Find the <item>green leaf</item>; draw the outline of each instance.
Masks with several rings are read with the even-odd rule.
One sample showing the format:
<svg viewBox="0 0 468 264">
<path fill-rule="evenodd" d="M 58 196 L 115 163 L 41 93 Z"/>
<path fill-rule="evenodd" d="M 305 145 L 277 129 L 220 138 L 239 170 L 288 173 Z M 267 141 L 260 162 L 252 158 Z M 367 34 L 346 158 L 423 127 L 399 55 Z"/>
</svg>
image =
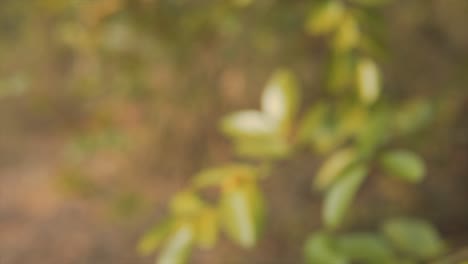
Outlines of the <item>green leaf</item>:
<svg viewBox="0 0 468 264">
<path fill-rule="evenodd" d="M 191 251 L 194 238 L 194 232 L 192 224 L 186 222 L 182 222 L 178 226 L 169 236 L 165 246 L 162 250 L 157 261 L 158 264 L 181 264 L 186 263 L 188 257 Z"/>
<path fill-rule="evenodd" d="M 264 210 L 263 201 L 260 192 L 254 183 L 241 183 L 236 186 L 230 186 L 223 191 L 220 207 L 223 227 L 227 235 L 234 241 L 243 247 L 248 248 L 252 248 L 256 243 L 263 219 Z"/>
<path fill-rule="evenodd" d="M 314 188 L 321 190 L 326 189 L 338 179 L 346 169 L 350 167 L 356 160 L 357 154 L 354 149 L 348 148 L 338 151 L 328 158 L 319 170 L 314 180 Z"/>
<path fill-rule="evenodd" d="M 279 123 L 292 121 L 292 119 L 298 111 L 298 101 L 299 97 L 298 92 L 297 82 L 293 74 L 289 70 L 281 69 L 275 72 L 268 83 L 263 93 L 261 100 L 262 111 L 268 116 Z"/>
<path fill-rule="evenodd" d="M 219 229 L 218 220 L 218 216 L 217 211 L 211 208 L 204 208 L 200 213 L 197 219 L 195 220 L 196 238 L 197 243 L 201 248 L 210 249 L 215 245 L 218 238 Z"/>
<path fill-rule="evenodd" d="M 175 195 L 170 204 L 171 210 L 174 215 L 183 216 L 192 216 L 198 213 L 200 209 L 204 207 L 203 202 L 194 192 L 188 191 L 183 191 Z"/>
<path fill-rule="evenodd" d="M 369 264 L 392 264 L 397 263 L 396 258 L 392 249 L 388 243 L 381 236 L 370 233 L 354 233 L 352 234 L 348 234 L 338 238 L 336 242 L 336 246 L 339 252 L 350 259 L 364 263 Z"/>
<path fill-rule="evenodd" d="M 257 237 L 261 234 L 264 228 L 265 219 L 266 215 L 265 203 L 263 195 L 261 191 L 256 184 L 251 184 L 246 186 L 246 191 L 248 192 L 249 198 L 252 204 L 254 219 L 256 230 Z"/>
<path fill-rule="evenodd" d="M 388 221 L 383 225 L 382 230 L 384 234 L 393 245 L 396 248 L 401 252 L 423 260 L 427 260 L 435 257 L 439 255 L 443 252 L 445 247 L 438 233 L 431 224 L 423 220 L 408 218 L 397 218 Z"/>
<path fill-rule="evenodd" d="M 359 29 L 358 24 L 354 17 L 349 14 L 347 14 L 344 18 L 339 27 L 333 40 L 333 46 L 336 52 L 346 52 L 351 50 L 357 47 L 361 38 L 361 34 Z"/>
<path fill-rule="evenodd" d="M 140 240 L 137 246 L 138 252 L 143 255 L 148 255 L 155 251 L 161 244 L 163 240 L 167 237 L 173 226 L 173 220 L 167 220 L 162 223 L 156 226 L 147 232 Z"/>
<path fill-rule="evenodd" d="M 213 168 L 203 170 L 194 177 L 193 184 L 196 188 L 202 188 L 214 186 L 222 184 L 225 181 L 230 177 L 235 177 L 241 175 L 241 177 L 247 177 L 254 178 L 257 174 L 257 170 L 251 166 L 242 164 L 230 164 L 224 166 Z"/>
<path fill-rule="evenodd" d="M 341 225 L 358 189 L 365 177 L 367 172 L 365 168 L 361 165 L 350 169 L 342 175 L 340 179 L 330 188 L 326 195 L 323 210 L 323 220 L 326 226 L 331 229 L 336 229 Z"/>
<path fill-rule="evenodd" d="M 369 105 L 375 103 L 379 97 L 381 89 L 381 81 L 380 72 L 377 66 L 374 61 L 368 58 L 362 58 L 357 62 L 356 71 L 356 79 L 359 98 L 360 98 L 362 102 Z"/>
<path fill-rule="evenodd" d="M 420 182 L 423 178 L 425 174 L 425 167 L 424 162 L 419 156 L 412 152 L 404 150 L 394 150 L 383 155 L 380 161 L 384 169 L 391 175 L 410 182 L 415 183 Z"/>
<path fill-rule="evenodd" d="M 278 126 L 277 122 L 271 117 L 261 112 L 253 110 L 245 110 L 247 111 L 242 111 L 229 115 L 224 118 L 221 123 L 222 132 L 231 137 L 238 137 L 242 138 L 249 137 L 261 137 L 267 135 L 271 135 L 276 133 Z"/>
<path fill-rule="evenodd" d="M 333 239 L 325 233 L 321 232 L 313 235 L 306 241 L 304 248 L 304 253 L 307 263 L 312 264 L 347 264 L 351 262 L 348 259 L 335 249 Z"/>
<path fill-rule="evenodd" d="M 308 33 L 313 35 L 329 33 L 336 29 L 342 19 L 345 12 L 345 8 L 342 2 L 338 0 L 332 0 L 328 1 L 324 1 L 321 5 L 317 7 L 312 9 L 307 19 L 305 26 Z"/>
</svg>

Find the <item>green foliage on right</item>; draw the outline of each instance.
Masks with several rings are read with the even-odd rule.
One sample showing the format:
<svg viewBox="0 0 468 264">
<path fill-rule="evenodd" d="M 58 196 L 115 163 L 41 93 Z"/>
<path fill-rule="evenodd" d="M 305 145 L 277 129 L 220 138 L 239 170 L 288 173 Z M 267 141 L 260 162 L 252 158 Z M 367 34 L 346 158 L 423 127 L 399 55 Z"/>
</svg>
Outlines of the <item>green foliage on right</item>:
<svg viewBox="0 0 468 264">
<path fill-rule="evenodd" d="M 445 246 L 436 230 L 426 221 L 418 219 L 406 218 L 398 218 L 387 221 L 383 226 L 382 231 L 383 233 L 397 250 L 411 257 L 423 260 L 430 260 L 444 252 Z"/>
<path fill-rule="evenodd" d="M 305 21 L 306 32 L 311 35 L 326 35 L 330 37 L 331 57 L 325 82 L 329 93 L 340 98 L 331 100 L 325 96 L 306 109 L 301 117 L 299 83 L 290 69 L 281 68 L 273 73 L 267 82 L 261 96 L 259 109 L 246 109 L 226 115 L 220 122 L 220 131 L 233 141 L 233 151 L 241 160 L 248 159 L 248 163 L 234 163 L 203 170 L 194 177 L 190 187 L 174 196 L 171 205 L 171 225 L 169 229 L 153 229 L 141 242 L 140 251 L 146 254 L 162 247 L 158 263 L 183 263 L 194 246 L 201 248 L 212 248 L 222 234 L 241 247 L 251 250 L 258 243 L 264 222 L 266 208 L 259 182 L 271 167 L 273 161 L 290 157 L 298 149 L 306 147 L 328 157 L 315 174 L 312 185 L 314 190 L 322 191 L 325 197 L 322 212 L 323 230 L 315 233 L 305 242 L 304 254 L 308 264 L 384 264 L 411 263 L 433 258 L 443 251 L 436 231 L 430 225 L 413 220 L 389 220 L 382 228 L 384 234 L 364 232 L 341 233 L 352 211 L 352 205 L 363 183 L 373 170 L 374 161 L 378 161 L 383 169 L 390 174 L 412 183 L 420 182 L 425 175 L 424 161 L 414 153 L 403 150 L 386 151 L 380 156 L 381 150 L 387 147 L 392 138 L 416 132 L 429 120 L 432 113 L 432 106 L 423 100 L 411 101 L 404 107 L 396 108 L 389 102 L 381 99 L 383 91 L 381 71 L 376 58 L 372 57 L 375 43 L 365 22 L 371 21 L 359 8 L 372 10 L 376 6 L 383 4 L 385 0 L 325 0 L 313 5 Z M 217 193 L 217 200 L 208 202 L 203 199 L 201 193 L 207 189 Z M 255 7 L 254 1 L 233 1 L 237 7 Z M 414 236 L 426 242 L 412 247 Z"/>
<path fill-rule="evenodd" d="M 444 252 L 445 246 L 436 230 L 424 220 L 409 218 L 395 218 L 387 221 L 381 226 L 382 233 L 358 232 L 344 234 L 328 233 L 323 231 L 313 234 L 305 241 L 304 254 L 307 263 L 312 264 L 320 263 L 327 264 L 349 264 L 353 263 L 370 264 L 425 263 Z"/>
</svg>

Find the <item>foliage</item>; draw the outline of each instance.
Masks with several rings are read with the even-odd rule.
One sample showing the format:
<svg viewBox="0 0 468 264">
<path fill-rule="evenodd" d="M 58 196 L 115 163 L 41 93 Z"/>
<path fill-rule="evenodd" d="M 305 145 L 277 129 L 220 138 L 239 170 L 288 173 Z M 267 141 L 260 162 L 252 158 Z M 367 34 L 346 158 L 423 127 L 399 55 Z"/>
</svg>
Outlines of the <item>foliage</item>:
<svg viewBox="0 0 468 264">
<path fill-rule="evenodd" d="M 424 163 L 418 155 L 407 150 L 387 150 L 393 138 L 408 134 L 427 122 L 430 116 L 426 100 L 400 108 L 379 98 L 383 95 L 381 69 L 373 56 L 375 40 L 366 31 L 363 24 L 368 22 L 362 13 L 366 8 L 379 6 L 386 1 L 355 1 L 325 0 L 312 7 L 310 14 L 304 23 L 308 34 L 330 36 L 332 53 L 327 78 L 327 88 L 332 95 L 338 96 L 339 100 L 323 100 L 314 104 L 300 118 L 299 83 L 289 69 L 280 69 L 273 73 L 262 94 L 260 109 L 243 110 L 224 117 L 220 125 L 221 131 L 232 140 L 237 155 L 257 162 L 231 164 L 212 169 L 207 169 L 196 175 L 191 186 L 176 195 L 171 203 L 171 214 L 164 224 L 159 224 L 142 239 L 139 249 L 146 254 L 164 245 L 157 263 L 183 263 L 191 247 L 197 245 L 202 248 L 211 248 L 215 245 L 220 231 L 241 247 L 251 248 L 256 245 L 262 230 L 265 207 L 259 185 L 260 180 L 266 176 L 263 167 L 271 167 L 273 161 L 291 157 L 296 150 L 309 147 L 314 151 L 328 157 L 313 179 L 312 189 L 323 192 L 325 196 L 322 215 L 324 229 L 313 234 L 305 243 L 304 252 L 307 263 L 335 264 L 348 263 L 414 263 L 439 256 L 445 249 L 435 229 L 423 220 L 402 218 L 389 220 L 381 227 L 382 233 L 356 233 L 344 234 L 339 231 L 349 219 L 349 212 L 360 187 L 369 175 L 375 159 L 388 174 L 411 183 L 421 182 L 425 175 Z M 207 188 L 215 188 L 219 194 L 219 200 L 213 203 L 202 200 L 200 193 Z"/>
<path fill-rule="evenodd" d="M 315 263 L 413 263 L 432 261 L 447 250 L 436 231 L 425 219 L 393 216 L 409 207 L 410 196 L 432 203 L 432 186 L 439 197 L 450 191 L 437 186 L 439 178 L 433 179 L 419 189 L 401 188 L 406 184 L 424 183 L 427 171 L 425 163 L 429 149 L 444 157 L 454 147 L 449 144 L 429 144 L 422 131 L 438 113 L 453 121 L 464 99 L 445 91 L 452 83 L 444 82 L 445 105 L 436 109 L 439 98 L 426 99 L 438 84 L 438 78 L 410 71 L 426 56 L 440 79 L 457 68 L 465 79 L 463 62 L 456 67 L 438 67 L 447 57 L 436 52 L 452 51 L 453 40 L 442 36 L 453 32 L 443 32 L 437 0 L 429 6 L 423 1 L 399 3 L 384 9 L 389 0 L 333 0 L 299 1 L 259 0 L 200 1 L 176 0 L 85 0 L 69 1 L 49 0 L 28 2 L 7 0 L 0 2 L 0 55 L 5 64 L 0 73 L 0 98 L 5 105 L 18 104 L 18 115 L 26 115 L 42 126 L 59 119 L 66 131 L 57 136 L 71 138 L 58 169 L 58 187 L 67 193 L 110 204 L 112 213 L 120 217 L 131 216 L 145 205 L 145 198 L 162 201 L 170 188 L 180 188 L 167 204 L 168 213 L 163 216 L 151 209 L 159 219 L 136 246 L 142 255 L 157 254 L 160 263 L 187 263 L 195 248 L 212 249 L 225 239 L 246 249 L 254 249 L 265 237 L 265 223 L 276 223 L 271 209 L 279 205 L 269 205 L 270 181 L 286 181 L 303 174 L 304 169 L 289 177 L 264 180 L 305 156 L 308 168 L 316 167 L 310 173 L 310 191 L 324 198 L 321 207 L 309 200 L 315 214 L 306 225 L 283 227 L 294 230 L 286 236 L 305 238 L 304 230 L 311 228 L 310 238 L 304 241 L 304 261 Z M 417 37 L 423 36 L 430 46 L 445 46 L 427 57 L 428 49 L 412 57 L 408 67 L 387 67 L 389 52 L 384 44 L 390 35 L 399 55 L 419 48 L 408 25 L 418 28 Z M 397 200 L 404 207 L 369 208 L 369 194 Z M 226 151 L 225 139 L 211 136 L 215 126 L 231 141 L 232 151 Z M 184 188 L 177 182 L 207 164 L 215 164 L 196 173 Z M 391 21 L 393 35 L 387 33 L 384 16 Z M 433 170 L 444 166 L 432 157 Z M 431 197 L 418 197 L 419 191 L 431 192 Z M 4 127 L 21 125 L 21 118 Z M 448 126 L 437 124 L 434 128 L 449 130 Z M 419 154 L 421 148 L 409 143 L 421 143 L 424 155 Z M 381 12 L 397 14 L 396 20 Z M 413 89 L 400 91 L 406 84 Z M 311 197 L 298 193 L 302 200 Z M 161 180 L 164 184 L 146 184 Z M 316 221 L 323 221 L 318 229 Z"/>
</svg>

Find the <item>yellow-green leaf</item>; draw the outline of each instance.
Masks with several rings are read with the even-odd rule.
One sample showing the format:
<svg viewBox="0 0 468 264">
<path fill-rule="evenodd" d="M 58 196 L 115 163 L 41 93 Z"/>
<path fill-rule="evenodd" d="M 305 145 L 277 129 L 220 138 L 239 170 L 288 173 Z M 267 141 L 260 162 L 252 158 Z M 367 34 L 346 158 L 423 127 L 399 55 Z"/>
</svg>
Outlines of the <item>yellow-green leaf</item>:
<svg viewBox="0 0 468 264">
<path fill-rule="evenodd" d="M 380 72 L 376 63 L 372 60 L 368 58 L 362 58 L 357 62 L 356 71 L 356 78 L 357 86 L 359 97 L 363 103 L 368 104 L 372 104 L 377 101 L 379 97 L 381 88 L 381 81 Z"/>
<path fill-rule="evenodd" d="M 336 246 L 339 252 L 345 256 L 353 260 L 368 264 L 393 264 L 397 263 L 396 258 L 392 249 L 385 239 L 378 235 L 370 233 L 354 233 L 350 234 L 347 234 L 338 238 L 337 237 Z"/>
<path fill-rule="evenodd" d="M 196 240 L 198 245 L 202 248 L 210 249 L 214 246 L 218 238 L 219 229 L 218 220 L 218 216 L 217 211 L 211 208 L 204 208 L 200 213 L 198 217 L 195 221 L 196 235 Z"/>
<path fill-rule="evenodd" d="M 159 257 L 157 261 L 158 264 L 181 264 L 186 263 L 188 257 L 192 248 L 195 233 L 194 235 L 193 225 L 187 222 L 179 223 L 179 226 L 169 236 L 165 246 L 160 253 Z"/>
<path fill-rule="evenodd" d="M 335 249 L 333 238 L 325 233 L 321 232 L 313 235 L 306 241 L 304 248 L 304 253 L 307 264 L 349 264 L 350 262 L 348 259 Z"/>
<path fill-rule="evenodd" d="M 359 43 L 361 35 L 357 22 L 354 17 L 349 14 L 347 14 L 344 18 L 339 27 L 333 40 L 333 46 L 336 52 L 346 52 L 351 50 L 357 47 Z"/>
<path fill-rule="evenodd" d="M 263 230 L 264 223 L 265 217 L 265 207 L 263 195 L 261 191 L 257 185 L 256 182 L 253 182 L 244 186 L 245 190 L 248 194 L 250 202 L 251 202 L 255 225 L 257 238 L 261 233 Z"/>
<path fill-rule="evenodd" d="M 338 151 L 328 158 L 319 170 L 317 174 L 314 179 L 314 188 L 319 190 L 323 190 L 329 187 L 341 176 L 344 171 L 352 165 L 357 158 L 357 154 L 355 150 L 351 148 L 347 148 Z"/>
<path fill-rule="evenodd" d="M 404 150 L 394 150 L 383 155 L 381 159 L 381 163 L 384 169 L 391 175 L 410 182 L 415 183 L 420 182 L 423 178 L 425 174 L 425 167 L 424 162 L 419 156 L 412 152 Z"/>
<path fill-rule="evenodd" d="M 344 220 L 350 205 L 351 204 L 358 189 L 365 177 L 367 172 L 364 166 L 357 166 L 350 169 L 342 175 L 340 179 L 328 190 L 325 199 L 323 211 L 323 220 L 326 226 L 331 229 L 335 229 L 341 225 Z"/>
<path fill-rule="evenodd" d="M 262 111 L 274 120 L 279 123 L 290 121 L 298 111 L 298 91 L 297 82 L 293 74 L 289 70 L 281 69 L 275 72 L 268 83 L 263 93 L 261 100 Z"/>
<path fill-rule="evenodd" d="M 155 251 L 161 244 L 170 232 L 173 225 L 173 220 L 167 220 L 162 223 L 156 226 L 147 232 L 140 240 L 137 247 L 138 252 L 143 255 L 148 255 Z"/>
<path fill-rule="evenodd" d="M 197 213 L 203 207 L 203 203 L 201 199 L 193 192 L 189 191 L 183 191 L 175 195 L 170 204 L 171 211 L 174 215 L 183 216 L 191 216 Z"/>
<path fill-rule="evenodd" d="M 224 166 L 213 168 L 203 170 L 194 177 L 193 184 L 196 188 L 203 188 L 207 187 L 214 186 L 221 184 L 230 177 L 245 177 L 254 178 L 257 174 L 256 169 L 251 166 L 242 164 L 229 164 Z"/>
<path fill-rule="evenodd" d="M 260 225 L 262 221 L 263 210 L 263 206 L 260 193 L 256 186 L 248 183 L 246 184 L 241 184 L 233 188 L 225 189 L 222 196 L 220 207 L 223 227 L 225 232 L 233 241 L 246 248 L 252 248 L 257 242 Z"/>
<path fill-rule="evenodd" d="M 341 21 L 345 12 L 345 8 L 343 3 L 339 0 L 330 0 L 325 2 L 316 8 L 312 9 L 307 19 L 306 24 L 306 31 L 311 34 L 320 34 L 329 33 L 336 29 L 336 28 Z"/>
<path fill-rule="evenodd" d="M 408 218 L 397 218 L 388 221 L 383 225 L 382 230 L 387 239 L 401 252 L 418 258 L 422 260 L 427 260 L 437 256 L 443 252 L 445 247 L 436 229 L 430 224 L 423 220 Z"/>
</svg>

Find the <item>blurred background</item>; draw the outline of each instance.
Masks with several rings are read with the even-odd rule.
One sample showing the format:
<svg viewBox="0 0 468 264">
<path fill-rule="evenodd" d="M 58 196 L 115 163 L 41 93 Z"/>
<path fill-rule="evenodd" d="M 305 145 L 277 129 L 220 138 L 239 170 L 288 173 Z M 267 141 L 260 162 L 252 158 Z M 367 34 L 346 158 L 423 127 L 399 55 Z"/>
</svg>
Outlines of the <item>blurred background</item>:
<svg viewBox="0 0 468 264">
<path fill-rule="evenodd" d="M 201 169 L 235 159 L 229 141 L 218 132 L 218 120 L 227 113 L 244 108 L 257 108 L 261 92 L 272 71 L 286 65 L 297 74 L 301 84 L 303 105 L 309 105 L 326 96 L 323 82 L 328 49 L 326 39 L 308 36 L 303 27 L 313 1 L 247 0 L 218 1 L 214 0 L 37 0 L 33 1 L 1 0 L 0 5 L 0 264 L 45 263 L 154 263 L 154 257 L 139 257 L 134 248 L 140 236 L 167 213 L 167 203 L 171 195 L 185 186 L 193 174 Z M 424 217 L 434 222 L 452 248 L 461 248 L 468 243 L 468 59 L 468 2 L 461 0 L 412 0 L 394 1 L 374 10 L 367 26 L 378 41 L 376 45 L 384 76 L 384 96 L 394 102 L 427 99 L 434 107 L 430 125 L 410 138 L 394 142 L 395 146 L 406 146 L 419 152 L 428 163 L 428 178 L 418 186 L 373 177 L 360 193 L 353 215 L 356 228 L 373 228 L 385 216 L 403 214 Z M 192 263 L 301 263 L 302 245 L 307 234 L 320 227 L 321 196 L 310 191 L 310 179 L 324 157 L 305 152 L 277 164 L 273 175 L 262 185 L 268 204 L 268 218 L 265 234 L 254 251 L 243 250 L 224 239 L 213 251 L 195 251 Z"/>
</svg>

